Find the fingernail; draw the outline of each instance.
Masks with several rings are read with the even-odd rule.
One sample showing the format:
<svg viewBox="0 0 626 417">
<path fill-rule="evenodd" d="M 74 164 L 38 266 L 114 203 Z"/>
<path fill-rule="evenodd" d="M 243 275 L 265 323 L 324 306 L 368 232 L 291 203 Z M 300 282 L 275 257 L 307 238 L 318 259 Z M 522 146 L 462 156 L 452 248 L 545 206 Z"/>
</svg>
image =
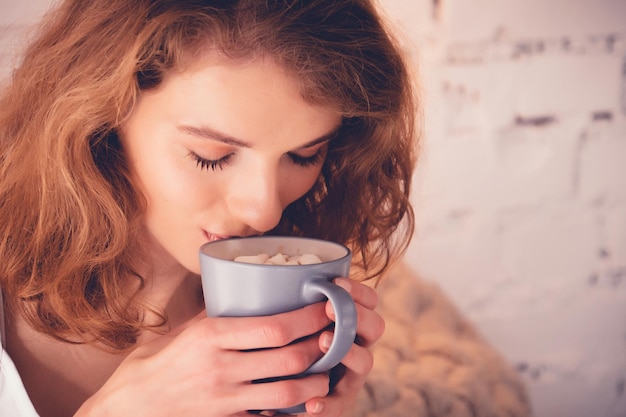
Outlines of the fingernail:
<svg viewBox="0 0 626 417">
<path fill-rule="evenodd" d="M 334 310 L 330 301 L 328 303 L 327 301 L 326 312 L 327 314 L 330 319 L 333 320 L 335 319 L 335 315 Z"/>
<path fill-rule="evenodd" d="M 325 349 L 329 349 L 332 342 L 332 336 L 329 334 L 327 333 L 323 333 L 321 337 L 321 344 Z"/>
<path fill-rule="evenodd" d="M 312 413 L 313 413 L 317 414 L 322 412 L 324 408 L 324 404 L 320 401 L 317 401 L 312 409 Z"/>
</svg>

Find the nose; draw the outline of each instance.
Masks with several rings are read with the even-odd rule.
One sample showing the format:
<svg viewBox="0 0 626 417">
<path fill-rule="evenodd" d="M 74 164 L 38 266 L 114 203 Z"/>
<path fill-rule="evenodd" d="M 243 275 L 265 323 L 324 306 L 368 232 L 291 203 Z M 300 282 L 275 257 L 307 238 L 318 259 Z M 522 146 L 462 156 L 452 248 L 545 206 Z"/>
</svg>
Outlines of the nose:
<svg viewBox="0 0 626 417">
<path fill-rule="evenodd" d="M 231 182 L 227 204 L 230 213 L 249 227 L 259 232 L 265 232 L 274 228 L 280 221 L 283 210 L 280 195 L 279 175 L 276 168 L 262 166 L 248 169 L 245 174 L 240 175 L 235 181 Z"/>
</svg>

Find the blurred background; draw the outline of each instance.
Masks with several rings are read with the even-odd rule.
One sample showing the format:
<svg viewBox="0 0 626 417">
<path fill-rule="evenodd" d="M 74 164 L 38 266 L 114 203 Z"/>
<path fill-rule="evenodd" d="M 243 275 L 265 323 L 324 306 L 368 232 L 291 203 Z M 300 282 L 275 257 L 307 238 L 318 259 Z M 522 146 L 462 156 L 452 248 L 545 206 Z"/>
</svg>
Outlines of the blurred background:
<svg viewBox="0 0 626 417">
<path fill-rule="evenodd" d="M 626 409 L 626 0 L 385 0 L 380 2 L 403 34 L 421 74 L 426 133 L 414 193 L 419 228 L 407 256 L 411 267 L 443 288 L 490 342 L 516 367 L 526 381 L 537 417 L 625 417 Z"/>
<path fill-rule="evenodd" d="M 532 400 L 535 417 L 626 417 L 626 0 L 379 0 L 380 6 L 395 28 L 421 79 L 425 134 L 413 195 L 419 225 L 406 259 L 410 266 L 425 279 L 439 284 L 478 329 L 524 377 Z M 8 77 L 29 29 L 53 2 L 49 0 L 0 0 L 0 77 Z"/>
</svg>

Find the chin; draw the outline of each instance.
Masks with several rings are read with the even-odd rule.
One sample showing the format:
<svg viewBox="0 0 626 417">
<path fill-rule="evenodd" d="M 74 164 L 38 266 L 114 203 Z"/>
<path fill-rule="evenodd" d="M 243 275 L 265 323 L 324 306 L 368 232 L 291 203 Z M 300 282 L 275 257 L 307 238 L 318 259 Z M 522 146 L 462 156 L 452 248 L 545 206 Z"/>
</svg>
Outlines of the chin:
<svg viewBox="0 0 626 417">
<path fill-rule="evenodd" d="M 191 273 L 198 275 L 200 275 L 200 266 L 199 259 L 189 259 L 181 263 L 181 265 Z"/>
</svg>

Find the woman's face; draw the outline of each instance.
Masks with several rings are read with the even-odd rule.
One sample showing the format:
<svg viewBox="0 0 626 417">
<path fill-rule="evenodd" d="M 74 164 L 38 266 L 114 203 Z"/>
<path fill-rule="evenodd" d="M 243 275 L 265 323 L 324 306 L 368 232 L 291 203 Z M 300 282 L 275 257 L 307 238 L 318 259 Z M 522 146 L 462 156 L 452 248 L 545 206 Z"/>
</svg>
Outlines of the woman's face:
<svg viewBox="0 0 626 417">
<path fill-rule="evenodd" d="M 296 79 L 289 76 L 278 66 L 268 61 L 256 61 L 244 64 L 237 64 L 221 61 L 217 63 L 206 60 L 181 73 L 172 74 L 158 89 L 142 94 L 133 112 L 122 127 L 121 140 L 135 181 L 148 203 L 145 223 L 151 240 L 184 267 L 198 273 L 198 249 L 203 243 L 225 237 L 256 235 L 272 229 L 277 225 L 286 206 L 306 193 L 318 179 L 328 145 L 342 118 L 335 110 L 306 103 L 301 96 Z"/>
</svg>

